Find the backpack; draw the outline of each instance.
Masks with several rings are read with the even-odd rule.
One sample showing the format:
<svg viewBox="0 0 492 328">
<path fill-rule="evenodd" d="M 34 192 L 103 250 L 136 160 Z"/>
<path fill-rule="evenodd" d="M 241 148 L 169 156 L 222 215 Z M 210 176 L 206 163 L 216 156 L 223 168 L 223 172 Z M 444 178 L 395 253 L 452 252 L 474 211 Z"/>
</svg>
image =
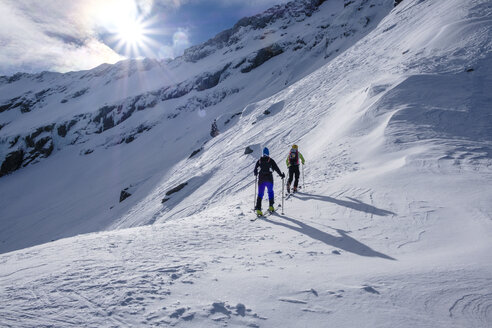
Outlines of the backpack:
<svg viewBox="0 0 492 328">
<path fill-rule="evenodd" d="M 259 170 L 259 174 L 262 175 L 267 175 L 272 173 L 273 172 L 271 163 L 270 162 L 270 157 L 264 156 L 260 158 L 259 163 L 260 161 Z"/>
<path fill-rule="evenodd" d="M 291 150 L 289 156 L 289 164 L 292 165 L 299 165 L 299 154 L 297 150 Z"/>
</svg>

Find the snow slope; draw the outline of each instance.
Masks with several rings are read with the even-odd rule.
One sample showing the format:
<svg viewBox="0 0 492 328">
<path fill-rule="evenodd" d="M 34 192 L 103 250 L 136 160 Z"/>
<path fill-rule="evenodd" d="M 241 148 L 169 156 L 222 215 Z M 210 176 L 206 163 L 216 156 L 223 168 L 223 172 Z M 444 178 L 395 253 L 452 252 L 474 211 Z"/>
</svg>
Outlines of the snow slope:
<svg viewBox="0 0 492 328">
<path fill-rule="evenodd" d="M 491 151 L 492 147 L 491 97 L 492 93 L 491 1 L 404 1 L 392 10 L 372 31 L 322 66 L 290 86 L 281 88 L 258 100 L 246 91 L 239 92 L 237 102 L 226 100 L 225 107 L 245 102 L 227 129 L 225 122 L 233 112 L 214 112 L 221 133 L 210 141 L 182 150 L 184 139 L 195 140 L 197 131 L 190 128 L 180 140 L 159 140 L 146 133 L 124 146 L 126 151 L 142 156 L 140 166 L 149 168 L 123 171 L 134 175 L 126 181 L 140 181 L 132 187 L 139 199 L 107 221 L 109 228 L 133 228 L 82 235 L 0 255 L 0 323 L 6 327 L 55 326 L 92 326 L 115 327 L 137 326 L 236 327 L 489 327 L 492 323 L 492 265 L 490 260 L 492 229 Z M 303 191 L 288 199 L 278 213 L 251 223 L 254 181 L 251 172 L 263 146 L 269 147 L 271 155 L 285 172 L 284 160 L 292 143 L 297 143 L 306 160 Z M 95 149 L 98 166 L 77 155 L 72 158 L 60 152 L 0 179 L 1 186 L 27 183 L 37 176 L 62 172 L 63 166 L 94 169 L 81 179 L 79 189 L 91 188 L 91 174 L 112 164 L 113 148 Z M 162 173 L 151 154 L 134 150 L 145 146 L 154 149 L 167 142 L 176 147 Z M 75 191 L 63 177 L 52 189 Z M 276 203 L 280 203 L 281 182 L 276 178 Z M 195 157 L 186 158 L 189 150 L 204 147 Z M 180 191 L 167 195 L 171 188 L 187 182 Z M 147 181 L 142 172 L 157 172 Z M 255 151 L 251 154 L 243 154 L 248 145 Z"/>
<path fill-rule="evenodd" d="M 189 160 L 190 155 L 205 148 L 204 144 L 210 141 L 211 123 L 216 120 L 222 133 L 238 123 L 247 106 L 266 99 L 325 64 L 376 27 L 378 22 L 393 8 L 391 0 L 345 2 L 341 0 L 331 1 L 305 0 L 274 7 L 262 14 L 239 21 L 234 27 L 202 45 L 187 50 L 184 56 L 170 62 L 159 62 L 150 60 L 123 62 L 113 66 L 105 65 L 89 71 L 64 74 L 46 73 L 35 75 L 17 75 L 0 79 L 0 191 L 7 196 L 0 198 L 0 251 L 5 252 L 81 233 L 153 223 L 164 211 L 184 200 L 181 194 L 175 195 L 164 207 L 160 204 L 167 191 L 197 175 L 195 182 L 199 184 L 213 175 L 194 172 L 195 157 Z M 160 198 L 146 211 L 154 213 L 122 222 L 121 217 L 131 215 L 133 208 L 150 195 Z M 185 173 L 183 179 L 177 181 L 174 172 L 181 164 Z M 133 196 L 120 203 L 120 195 L 127 188 Z"/>
</svg>

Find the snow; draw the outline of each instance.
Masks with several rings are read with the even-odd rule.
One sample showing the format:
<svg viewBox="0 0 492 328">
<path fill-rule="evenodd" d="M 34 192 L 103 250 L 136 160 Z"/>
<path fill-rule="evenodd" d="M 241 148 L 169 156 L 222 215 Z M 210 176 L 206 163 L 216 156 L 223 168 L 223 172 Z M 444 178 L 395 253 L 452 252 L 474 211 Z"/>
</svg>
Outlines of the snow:
<svg viewBox="0 0 492 328">
<path fill-rule="evenodd" d="M 183 100 L 172 100 L 135 114 L 120 125 L 99 134 L 90 135 L 85 143 L 64 146 L 46 159 L 0 178 L 1 201 L 0 325 L 8 327 L 90 326 L 107 327 L 146 326 L 220 327 L 488 327 L 492 325 L 492 202 L 492 160 L 491 75 L 492 71 L 490 1 L 418 1 L 406 0 L 389 12 L 372 31 L 352 38 L 335 58 L 311 54 L 312 66 L 295 65 L 295 51 L 279 55 L 247 74 L 233 73 L 216 87 L 240 89 L 217 104 L 200 111 L 183 111 L 173 120 L 165 119 Z M 253 167 L 264 145 L 285 173 L 285 159 L 292 143 L 298 144 L 306 162 L 301 192 L 290 197 L 277 213 L 251 223 L 254 186 Z M 154 126 L 131 142 L 113 145 L 114 141 L 143 122 Z M 22 125 L 35 127 L 52 121 L 24 120 L 28 123 L 12 123 L 1 129 L 2 137 Z M 196 76 L 199 65 L 225 59 L 216 54 L 191 65 L 190 76 Z M 216 117 L 221 134 L 210 139 L 210 124 Z M 276 205 L 281 203 L 281 180 L 275 176 Z M 128 187 L 133 196 L 118 204 L 120 191 Z M 242 35 L 251 48 L 255 48 L 253 32 Z M 350 4 L 339 18 L 352 17 L 349 9 L 367 1 Z M 287 29 L 304 30 L 306 22 L 297 22 Z M 328 2 L 320 11 L 342 10 Z M 88 156 L 79 155 L 86 148 L 94 151 Z M 174 194 L 170 189 L 188 183 Z M 310 19 L 323 21 L 318 12 Z M 254 153 L 243 154 L 248 145 Z M 189 97 L 203 95 L 193 90 Z M 192 151 L 202 148 L 191 158 Z"/>
</svg>

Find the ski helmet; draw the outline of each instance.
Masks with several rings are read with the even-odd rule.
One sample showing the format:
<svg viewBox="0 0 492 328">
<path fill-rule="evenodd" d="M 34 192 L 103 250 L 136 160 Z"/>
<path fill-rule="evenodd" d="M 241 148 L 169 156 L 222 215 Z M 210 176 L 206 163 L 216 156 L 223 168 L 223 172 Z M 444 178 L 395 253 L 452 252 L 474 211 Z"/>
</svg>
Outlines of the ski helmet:
<svg viewBox="0 0 492 328">
<path fill-rule="evenodd" d="M 295 143 L 292 147 L 292 148 L 297 150 L 298 148 L 298 147 Z"/>
<path fill-rule="evenodd" d="M 263 155 L 268 156 L 269 156 L 269 150 L 266 146 L 263 150 Z"/>
</svg>

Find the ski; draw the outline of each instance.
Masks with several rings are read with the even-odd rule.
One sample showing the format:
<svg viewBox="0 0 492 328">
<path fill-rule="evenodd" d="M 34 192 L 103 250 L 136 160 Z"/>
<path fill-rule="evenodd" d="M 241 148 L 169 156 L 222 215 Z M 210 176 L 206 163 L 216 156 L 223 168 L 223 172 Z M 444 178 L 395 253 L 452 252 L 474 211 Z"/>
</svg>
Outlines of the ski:
<svg viewBox="0 0 492 328">
<path fill-rule="evenodd" d="M 260 215 L 256 214 L 255 209 L 254 211 L 256 216 L 250 219 L 250 221 L 256 221 L 258 219 L 265 218 L 277 212 L 274 211 L 272 212 L 267 210 L 267 212 L 262 214 L 263 215 Z"/>
</svg>

